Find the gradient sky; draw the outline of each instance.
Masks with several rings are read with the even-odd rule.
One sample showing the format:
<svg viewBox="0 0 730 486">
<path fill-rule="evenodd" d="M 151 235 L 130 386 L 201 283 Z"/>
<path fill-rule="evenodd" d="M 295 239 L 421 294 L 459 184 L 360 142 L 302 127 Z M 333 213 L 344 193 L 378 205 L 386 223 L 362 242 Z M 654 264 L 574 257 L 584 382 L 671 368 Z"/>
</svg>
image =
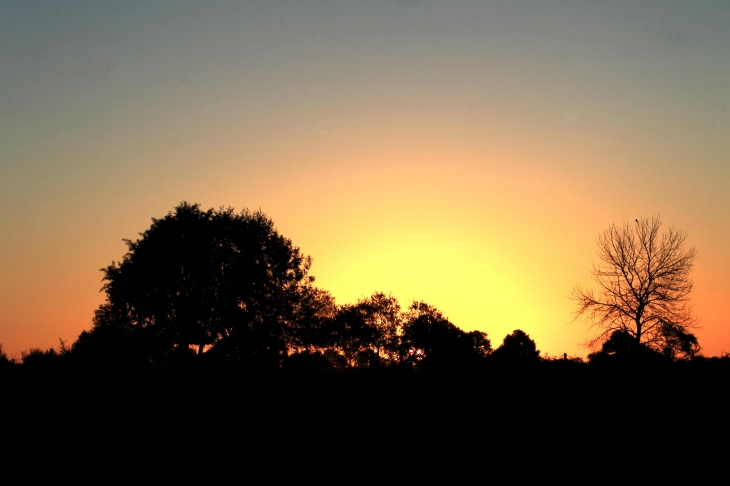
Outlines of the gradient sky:
<svg viewBox="0 0 730 486">
<path fill-rule="evenodd" d="M 437 306 L 460 328 L 485 330 L 496 346 L 514 328 L 528 332 L 543 352 L 585 356 L 586 324 L 570 324 L 574 305 L 566 296 L 576 283 L 589 284 L 598 234 L 611 224 L 660 213 L 664 224 L 686 231 L 698 255 L 693 273 L 695 310 L 703 328 L 696 333 L 706 355 L 730 350 L 730 2 L 583 2 L 277 1 L 243 2 L 133 1 L 0 1 L 0 342 L 11 356 L 31 347 L 57 346 L 59 337 L 69 344 L 90 325 L 94 309 L 104 300 L 100 269 L 125 255 L 122 238 L 134 238 L 184 199 L 208 207 L 261 208 L 287 237 L 314 259 L 312 274 L 343 304 L 378 291 L 391 292 L 405 305 L 414 298 Z"/>
</svg>

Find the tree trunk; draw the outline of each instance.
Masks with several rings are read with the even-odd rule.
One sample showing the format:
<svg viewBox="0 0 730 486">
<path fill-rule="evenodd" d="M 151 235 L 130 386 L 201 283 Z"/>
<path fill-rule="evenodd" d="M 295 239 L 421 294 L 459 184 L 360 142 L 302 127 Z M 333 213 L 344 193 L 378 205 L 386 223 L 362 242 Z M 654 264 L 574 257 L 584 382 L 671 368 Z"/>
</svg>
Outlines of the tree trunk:
<svg viewBox="0 0 730 486">
<path fill-rule="evenodd" d="M 637 345 L 641 345 L 642 324 L 641 323 L 640 317 L 635 318 L 636 328 L 636 334 L 635 338 L 636 338 Z"/>
</svg>

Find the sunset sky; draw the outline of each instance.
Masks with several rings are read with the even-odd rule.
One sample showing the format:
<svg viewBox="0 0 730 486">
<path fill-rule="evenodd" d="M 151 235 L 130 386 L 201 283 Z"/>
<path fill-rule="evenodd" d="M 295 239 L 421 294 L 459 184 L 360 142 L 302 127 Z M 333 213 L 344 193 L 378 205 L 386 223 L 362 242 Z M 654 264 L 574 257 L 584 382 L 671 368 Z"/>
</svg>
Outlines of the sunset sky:
<svg viewBox="0 0 730 486">
<path fill-rule="evenodd" d="M 687 245 L 697 248 L 693 300 L 702 328 L 696 333 L 707 356 L 730 350 L 730 2 L 402 1 L 193 2 L 189 1 L 0 1 L 0 343 L 7 354 L 72 342 L 90 325 L 94 310 L 104 299 L 100 269 L 124 257 L 124 238 L 134 238 L 183 200 L 207 207 L 261 208 L 293 243 L 313 258 L 312 275 L 343 304 L 379 291 L 394 294 L 405 307 L 413 298 L 434 305 L 463 330 L 485 330 L 496 346 L 514 329 L 523 329 L 548 355 L 586 355 L 587 325 L 570 323 L 575 305 L 566 297 L 575 284 L 589 285 L 598 234 L 609 226 L 659 213 L 664 224 L 688 232 Z"/>
</svg>

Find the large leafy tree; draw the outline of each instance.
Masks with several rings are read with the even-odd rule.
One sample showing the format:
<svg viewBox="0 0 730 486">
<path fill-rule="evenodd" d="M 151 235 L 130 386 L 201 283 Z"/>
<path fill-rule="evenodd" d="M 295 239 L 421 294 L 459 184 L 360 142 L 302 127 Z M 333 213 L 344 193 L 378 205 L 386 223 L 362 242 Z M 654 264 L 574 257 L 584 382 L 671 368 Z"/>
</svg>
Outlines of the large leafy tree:
<svg viewBox="0 0 730 486">
<path fill-rule="evenodd" d="M 114 262 L 104 269 L 103 287 L 108 299 L 97 311 L 92 331 L 81 336 L 78 344 L 87 349 L 109 346 L 117 339 L 131 347 L 128 354 L 142 354 L 149 362 L 165 364 L 173 356 L 205 353 L 224 360 L 246 360 L 261 365 L 277 366 L 291 341 L 297 316 L 309 316 L 311 322 L 313 313 L 304 309 L 309 302 L 320 303 L 327 298 L 313 298 L 312 277 L 307 275 L 312 261 L 276 231 L 273 222 L 260 211 L 235 212 L 232 208 L 202 211 L 198 205 L 183 202 L 163 218 L 153 219 L 151 227 L 134 240 L 125 240 L 129 251 L 120 262 Z M 307 335 L 299 328 L 295 334 L 299 337 Z"/>
</svg>

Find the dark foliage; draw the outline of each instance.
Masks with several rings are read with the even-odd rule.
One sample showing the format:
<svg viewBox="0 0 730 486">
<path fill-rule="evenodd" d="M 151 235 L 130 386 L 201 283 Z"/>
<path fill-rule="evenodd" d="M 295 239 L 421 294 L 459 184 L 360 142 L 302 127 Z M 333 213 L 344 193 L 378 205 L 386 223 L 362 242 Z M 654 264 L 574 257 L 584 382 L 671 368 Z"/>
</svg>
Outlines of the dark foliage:
<svg viewBox="0 0 730 486">
<path fill-rule="evenodd" d="M 673 359 L 690 359 L 694 358 L 701 348 L 695 335 L 689 332 L 685 328 L 673 324 L 669 322 L 662 322 L 660 333 L 662 337 L 660 351 L 667 357 Z"/>
<path fill-rule="evenodd" d="M 3 347 L 1 343 L 0 345 L 0 370 L 5 369 L 7 369 L 11 367 L 15 364 L 14 360 L 8 358 L 7 354 L 3 351 Z"/>
<path fill-rule="evenodd" d="M 305 309 L 309 305 L 326 306 L 325 299 L 312 289 L 308 272 L 311 262 L 287 239 L 278 234 L 272 221 L 259 211 L 235 213 L 232 208 L 202 211 L 199 206 L 183 202 L 164 218 L 154 219 L 152 226 L 135 241 L 127 240 L 128 252 L 121 261 L 103 269 L 107 302 L 97 310 L 92 331 L 83 334 L 74 346 L 75 354 L 93 359 L 122 361 L 135 367 L 164 366 L 190 361 L 194 355 L 206 355 L 206 359 L 221 362 L 229 361 L 256 367 L 278 368 L 290 344 L 300 344 L 307 339 L 307 324 L 315 328 L 317 309 Z"/>
<path fill-rule="evenodd" d="M 318 351 L 311 352 L 309 351 L 303 351 L 289 355 L 284 364 L 284 368 L 288 370 L 300 372 L 321 372 L 329 370 L 334 367 L 326 355 Z"/>
<path fill-rule="evenodd" d="M 637 342 L 634 336 L 624 331 L 619 330 L 612 333 L 608 340 L 604 342 L 600 351 L 595 353 L 591 353 L 588 358 L 591 364 L 600 365 L 624 365 L 647 364 L 659 364 L 669 362 L 669 357 L 642 343 Z"/>
<path fill-rule="evenodd" d="M 436 309 L 423 302 L 414 302 L 410 309 L 410 315 L 404 326 L 402 345 L 404 362 L 427 368 L 444 368 L 458 366 L 474 365 L 491 353 L 491 343 L 484 333 L 477 331 L 466 333 L 450 322 Z"/>
<path fill-rule="evenodd" d="M 328 346 L 341 353 L 352 367 L 360 367 L 375 368 L 398 363 L 400 359 L 399 352 L 399 333 L 402 326 L 402 318 L 400 306 L 396 298 L 377 291 L 372 296 L 359 300 L 355 305 L 344 305 L 339 308 L 331 327 L 331 341 Z"/>
<path fill-rule="evenodd" d="M 539 362 L 540 356 L 535 343 L 526 333 L 521 330 L 516 330 L 505 337 L 503 342 L 494 352 L 494 359 L 502 362 L 506 362 L 516 364 L 526 364 Z"/>
</svg>

